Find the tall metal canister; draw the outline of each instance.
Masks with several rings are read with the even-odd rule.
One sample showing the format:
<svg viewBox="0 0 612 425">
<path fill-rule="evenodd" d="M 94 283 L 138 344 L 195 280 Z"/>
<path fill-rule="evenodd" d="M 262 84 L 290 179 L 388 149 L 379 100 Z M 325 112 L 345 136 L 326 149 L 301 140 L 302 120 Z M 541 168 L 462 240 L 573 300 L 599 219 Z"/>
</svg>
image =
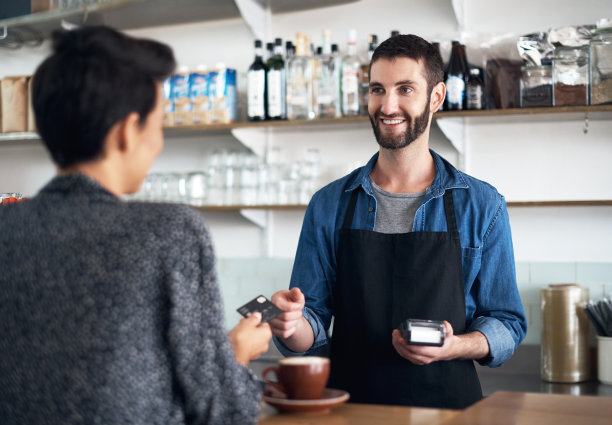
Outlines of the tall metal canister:
<svg viewBox="0 0 612 425">
<path fill-rule="evenodd" d="M 541 289 L 541 317 L 542 323 L 541 346 L 541 378 L 546 381 L 553 382 L 573 383 L 588 380 L 590 376 L 588 330 L 589 321 L 580 303 L 588 301 L 588 288 L 582 288 L 576 284 L 550 284 L 548 287 Z"/>
</svg>

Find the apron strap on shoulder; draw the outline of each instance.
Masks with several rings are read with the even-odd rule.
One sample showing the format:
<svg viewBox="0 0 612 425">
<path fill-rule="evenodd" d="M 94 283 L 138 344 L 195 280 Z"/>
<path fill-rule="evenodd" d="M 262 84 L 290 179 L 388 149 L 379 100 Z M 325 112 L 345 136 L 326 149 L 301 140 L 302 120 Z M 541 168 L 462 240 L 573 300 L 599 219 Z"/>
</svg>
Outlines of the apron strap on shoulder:
<svg viewBox="0 0 612 425">
<path fill-rule="evenodd" d="M 358 193 L 359 188 L 355 188 L 352 192 L 348 207 L 344 219 L 342 228 L 346 229 L 350 229 L 352 224 L 354 212 L 355 210 Z"/>
<path fill-rule="evenodd" d="M 459 234 L 457 225 L 456 220 L 454 204 L 453 199 L 453 195 L 452 190 L 446 190 L 443 196 L 445 212 L 448 230 L 453 238 L 459 240 Z"/>
</svg>

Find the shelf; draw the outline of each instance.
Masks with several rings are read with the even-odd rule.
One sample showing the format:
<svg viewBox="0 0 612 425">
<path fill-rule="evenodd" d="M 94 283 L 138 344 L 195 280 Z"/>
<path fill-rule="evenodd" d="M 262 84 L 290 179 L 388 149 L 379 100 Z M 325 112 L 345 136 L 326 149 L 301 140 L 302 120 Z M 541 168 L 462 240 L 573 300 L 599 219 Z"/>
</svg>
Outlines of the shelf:
<svg viewBox="0 0 612 425">
<path fill-rule="evenodd" d="M 11 30 L 17 30 L 26 42 L 33 35 L 30 30 L 33 29 L 42 34 L 43 38 L 48 38 L 52 31 L 62 27 L 62 21 L 67 21 L 73 24 L 108 25 L 121 30 L 227 19 L 240 18 L 241 14 L 236 2 L 231 0 L 122 0 L 102 0 L 102 2 L 85 5 L 75 8 L 49 11 L 0 20 L 0 28 L 7 26 L 10 35 Z M 355 2 L 359 0 L 250 0 L 264 9 L 269 3 L 271 13 L 283 13 L 324 7 Z"/>
<path fill-rule="evenodd" d="M 590 119 L 603 119 L 612 120 L 612 105 L 597 105 L 591 106 L 553 107 L 547 108 L 521 108 L 482 110 L 448 111 L 435 112 L 434 119 L 457 118 L 464 118 L 499 121 L 501 119 L 508 119 L 512 122 L 524 122 L 529 117 L 537 117 L 541 120 L 550 120 L 554 118 L 566 120 L 574 116 L 583 120 L 586 113 Z M 206 133 L 227 133 L 234 129 L 298 128 L 305 127 L 309 128 L 331 126 L 337 126 L 368 123 L 370 119 L 366 116 L 357 116 L 353 117 L 324 118 L 309 120 L 286 120 L 251 122 L 240 122 L 225 124 L 217 124 L 165 127 L 164 132 L 166 137 L 181 137 L 199 135 Z M 0 134 L 0 142 L 27 140 L 39 140 L 38 134 L 33 132 L 25 132 L 21 133 L 8 133 Z"/>
<path fill-rule="evenodd" d="M 612 105 L 590 105 L 588 106 L 543 107 L 539 108 L 514 108 L 483 110 L 441 111 L 435 113 L 434 118 L 438 119 L 453 118 L 468 118 L 472 122 L 498 122 L 502 119 L 508 122 L 545 121 L 576 119 L 582 120 L 586 117 L 593 120 L 608 120 L 612 119 Z"/>
<path fill-rule="evenodd" d="M 302 204 L 286 204 L 280 205 L 222 205 L 190 206 L 198 211 L 205 212 L 219 212 L 245 210 L 257 210 L 280 211 L 288 211 L 305 210 L 308 205 Z"/>
<path fill-rule="evenodd" d="M 507 201 L 508 208 L 519 207 L 564 207 L 587 206 L 612 206 L 612 200 L 566 200 L 562 201 Z M 306 210 L 307 204 L 287 204 L 285 205 L 223 205 L 215 206 L 211 205 L 201 206 L 191 206 L 197 210 L 203 212 L 251 210 L 292 211 L 301 210 Z"/>
<path fill-rule="evenodd" d="M 562 201 L 508 201 L 507 204 L 508 207 L 563 207 L 586 206 L 612 206 L 612 200 L 566 200 Z"/>
</svg>

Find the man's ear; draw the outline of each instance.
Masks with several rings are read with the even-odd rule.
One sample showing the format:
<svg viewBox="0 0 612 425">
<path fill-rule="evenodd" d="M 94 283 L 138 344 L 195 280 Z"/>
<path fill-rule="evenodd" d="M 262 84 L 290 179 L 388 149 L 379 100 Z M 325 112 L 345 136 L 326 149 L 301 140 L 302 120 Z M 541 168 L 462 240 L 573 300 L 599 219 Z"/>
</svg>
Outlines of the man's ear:
<svg viewBox="0 0 612 425">
<path fill-rule="evenodd" d="M 117 147 L 123 153 L 133 150 L 138 141 L 141 128 L 139 120 L 140 117 L 138 113 L 132 112 L 119 123 Z"/>
<path fill-rule="evenodd" d="M 438 82 L 433 88 L 431 93 L 430 102 L 430 111 L 435 112 L 439 110 L 444 101 L 446 93 L 446 87 L 443 82 Z"/>
</svg>

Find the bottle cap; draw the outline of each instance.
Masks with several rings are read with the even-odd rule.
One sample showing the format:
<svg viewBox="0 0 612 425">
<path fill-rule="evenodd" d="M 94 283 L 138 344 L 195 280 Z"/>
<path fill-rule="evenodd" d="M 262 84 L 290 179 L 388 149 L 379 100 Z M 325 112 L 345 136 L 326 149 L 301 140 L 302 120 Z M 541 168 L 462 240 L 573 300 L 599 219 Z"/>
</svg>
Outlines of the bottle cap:
<svg viewBox="0 0 612 425">
<path fill-rule="evenodd" d="M 261 48 L 262 46 L 262 41 L 260 40 L 255 40 L 254 43 L 255 48 Z"/>
</svg>

